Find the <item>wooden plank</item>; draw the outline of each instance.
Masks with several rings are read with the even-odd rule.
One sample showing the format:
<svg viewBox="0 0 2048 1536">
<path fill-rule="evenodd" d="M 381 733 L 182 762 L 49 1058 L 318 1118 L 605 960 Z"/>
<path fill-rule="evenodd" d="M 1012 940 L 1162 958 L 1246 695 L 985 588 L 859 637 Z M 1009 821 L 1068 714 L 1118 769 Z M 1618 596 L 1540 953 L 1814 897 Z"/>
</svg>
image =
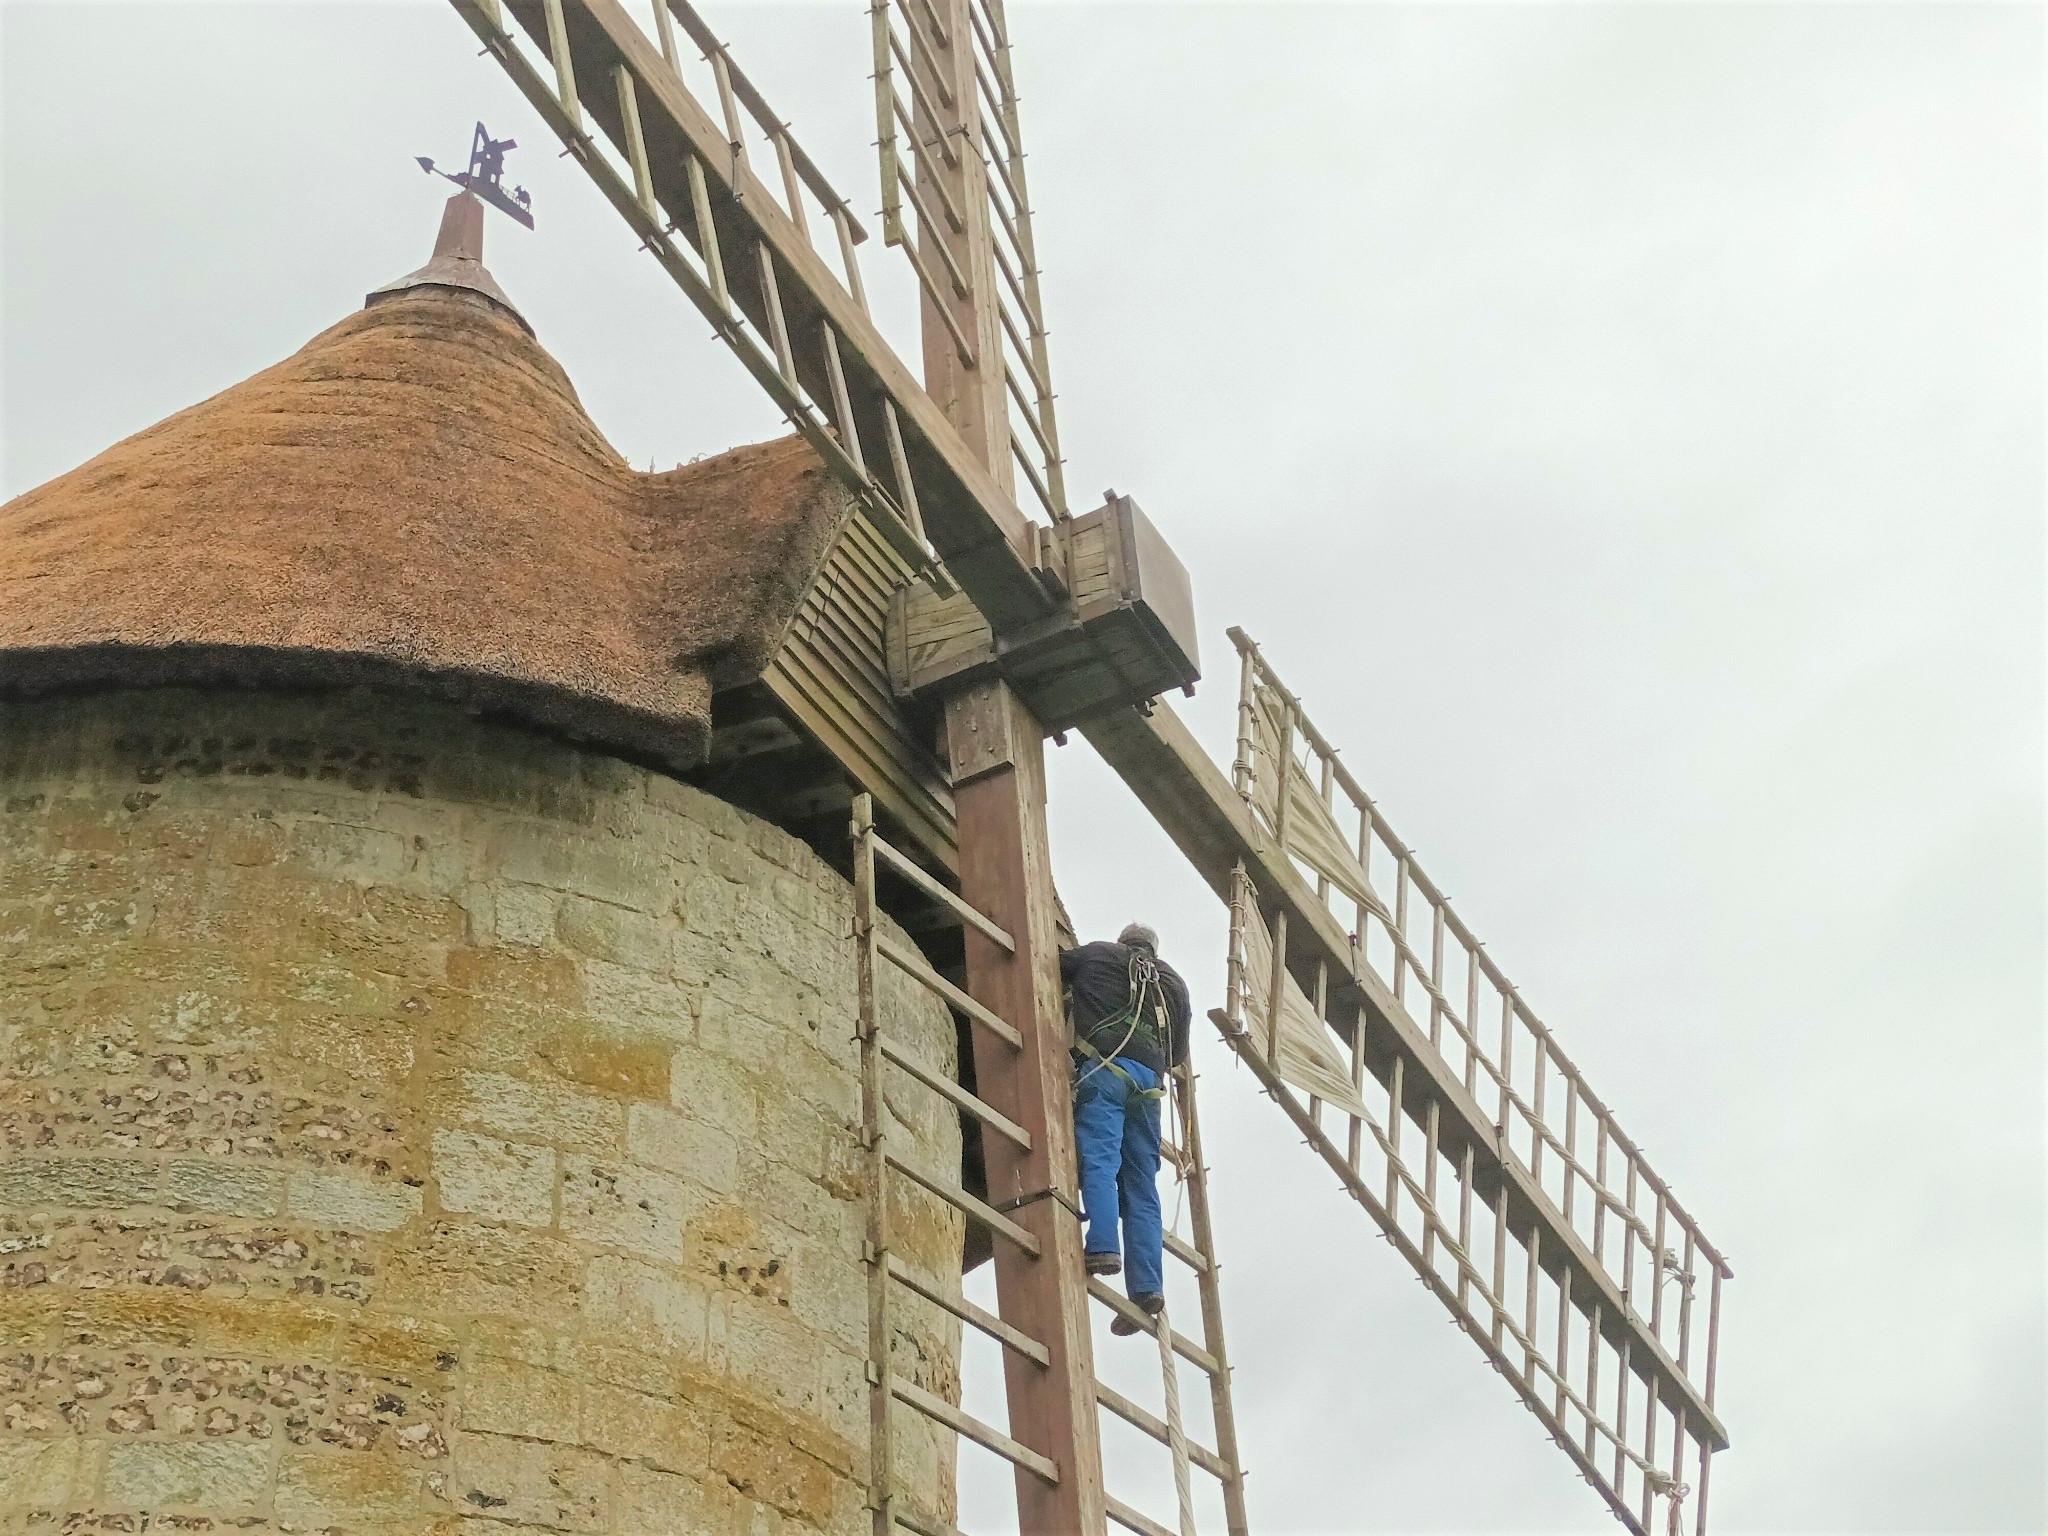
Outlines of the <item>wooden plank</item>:
<svg viewBox="0 0 2048 1536">
<path fill-rule="evenodd" d="M 943 886 L 908 857 L 885 841 L 877 839 L 876 850 L 889 865 L 910 882 L 957 914 L 963 921 L 976 929 L 1005 950 L 1015 952 L 1015 942 L 1008 933 L 977 910 L 956 893 Z"/>
<path fill-rule="evenodd" d="M 957 1527 L 925 1516 L 921 1513 L 906 1507 L 896 1507 L 890 1510 L 895 1524 L 914 1532 L 919 1536 L 966 1536 Z"/>
<path fill-rule="evenodd" d="M 881 954 L 952 1006 L 1000 1037 L 1014 1048 L 1022 1048 L 1024 1038 L 1017 1030 L 973 997 L 956 987 L 919 957 L 896 942 L 885 933 L 877 935 L 877 948 Z"/>
<path fill-rule="evenodd" d="M 876 916 L 873 857 L 873 804 L 865 794 L 853 802 L 851 823 L 854 863 L 853 937 L 855 941 L 857 1014 L 860 1061 L 863 1157 L 866 1179 L 864 1252 L 868 1357 L 885 1371 L 892 1360 L 894 1333 L 890 1312 L 889 1278 L 884 1262 L 893 1262 L 887 1194 L 887 1122 L 879 1047 L 872 939 Z M 869 1480 L 884 1525 L 893 1506 L 893 1446 L 891 1399 L 878 1381 L 869 1380 L 870 1443 Z"/>
<path fill-rule="evenodd" d="M 1172 1255 L 1196 1273 L 1206 1273 L 1210 1267 L 1208 1259 L 1175 1234 L 1168 1232 L 1165 1236 L 1165 1251 Z"/>
<path fill-rule="evenodd" d="M 917 846 L 944 870 L 957 865 L 955 821 L 951 797 L 941 766 L 910 733 L 892 700 L 888 709 L 863 708 L 848 693 L 833 655 L 817 646 L 797 624 L 761 678 L 777 700 L 861 788 L 872 792 L 896 824 L 910 831 Z"/>
<path fill-rule="evenodd" d="M 1106 1385 L 1098 1382 L 1096 1386 L 1096 1395 L 1102 1406 L 1163 1445 L 1169 1444 L 1169 1427 L 1165 1422 Z M 1190 1460 L 1221 1480 L 1229 1480 L 1232 1472 L 1213 1451 L 1190 1439 L 1186 1444 Z"/>
<path fill-rule="evenodd" d="M 656 0 L 657 20 L 662 38 L 667 39 L 670 7 L 703 52 L 723 56 L 729 84 L 740 101 L 745 104 L 765 134 L 772 134 L 781 124 L 767 101 L 736 63 L 688 0 Z M 791 140 L 787 146 L 797 173 L 825 208 L 841 210 L 849 227 L 849 242 L 856 245 L 867 240 L 867 233 L 854 216 L 845 198 L 841 197 L 800 145 Z M 672 47 L 664 50 L 672 56 Z"/>
<path fill-rule="evenodd" d="M 1061 1470 L 1053 1461 L 904 1378 L 891 1374 L 890 1391 L 899 1400 L 1030 1472 L 1049 1485 L 1058 1485 Z"/>
<path fill-rule="evenodd" d="M 927 1173 L 890 1153 L 887 1164 L 924 1189 L 1011 1243 L 1031 1257 L 1036 1258 L 1041 1250 L 1038 1239 L 992 1206 L 958 1185 Z"/>
<path fill-rule="evenodd" d="M 1455 1311 L 1454 1289 L 1434 1269 L 1423 1267 L 1419 1249 L 1346 1156 L 1308 1115 L 1303 1107 L 1256 1050 L 1239 1049 L 1242 1034 L 1221 1010 L 1211 1010 L 1210 1017 L 1237 1056 L 1358 1203 L 1362 1205 L 1387 1238 L 1418 1273 L 1425 1286 Z M 1511 1359 L 1506 1349 L 1496 1345 L 1485 1329 L 1464 1328 L 1503 1377 L 1511 1383 L 1547 1433 L 1566 1453 L 1585 1478 L 1599 1491 L 1611 1511 L 1634 1536 L 1649 1536 L 1649 1532 L 1566 1430 L 1543 1395 L 1533 1388 L 1537 1373 Z"/>
<path fill-rule="evenodd" d="M 983 1124 L 1003 1135 L 1024 1150 L 1029 1150 L 1030 1136 L 1022 1128 L 943 1075 L 932 1071 L 903 1050 L 896 1042 L 885 1036 L 882 1041 L 882 1050 L 887 1058 L 914 1078 Z"/>
<path fill-rule="evenodd" d="M 1098 1278 L 1090 1277 L 1088 1286 L 1089 1294 L 1116 1314 L 1137 1325 L 1148 1335 L 1154 1331 L 1155 1319 L 1142 1311 L 1121 1294 Z M 1175 1330 L 1171 1339 L 1173 1350 L 1205 1373 L 1214 1376 L 1223 1368 L 1206 1350 Z"/>
<path fill-rule="evenodd" d="M 861 724 L 834 695 L 829 683 L 811 675 L 806 658 L 798 651 L 786 649 L 761 679 L 781 706 L 845 768 L 857 786 L 872 793 L 883 810 L 944 868 L 957 865 L 955 822 L 949 800 L 903 773 L 900 761 L 869 742 Z"/>
<path fill-rule="evenodd" d="M 1106 1495 L 1107 1512 L 1111 1520 L 1140 1536 L 1176 1536 L 1172 1532 L 1130 1506 Z"/>
<path fill-rule="evenodd" d="M 1590 1111 L 1605 1121 L 1608 1132 L 1631 1164 L 1640 1163 L 1643 1180 L 1668 1200 L 1674 1220 L 1696 1235 L 1712 1266 L 1731 1279 L 1733 1273 L 1724 1255 L 1710 1243 L 1670 1190 L 1642 1158 L 1640 1149 L 1622 1132 L 1611 1111 L 1588 1084 L 1547 1027 L 1522 1001 L 1518 989 L 1510 982 L 1433 883 L 1413 863 L 1413 851 L 1400 842 L 1328 742 L 1303 715 L 1301 723 L 1305 734 L 1319 751 L 1333 759 L 1336 780 L 1351 800 L 1373 818 L 1375 829 L 1397 859 L 1409 861 L 1416 889 L 1426 900 L 1444 909 L 1450 936 L 1474 954 L 1482 973 L 1503 997 L 1504 1007 L 1521 1019 L 1538 1041 L 1539 1061 L 1546 1050 L 1564 1076 L 1575 1083 Z M 1244 631 L 1234 627 L 1228 632 L 1250 668 L 1283 695 L 1288 693 Z"/>
<path fill-rule="evenodd" d="M 1043 1345 L 963 1297 L 948 1295 L 926 1284 L 893 1253 L 889 1257 L 889 1275 L 911 1291 L 963 1320 L 1009 1348 L 1041 1365 L 1047 1364 L 1048 1355 Z"/>
<path fill-rule="evenodd" d="M 1188 1163 L 1188 1207 L 1195 1247 L 1211 1261 L 1196 1277 L 1206 1349 L 1217 1367 L 1209 1376 L 1212 1417 L 1218 1457 L 1235 1471 L 1222 1487 L 1227 1536 L 1250 1536 L 1244 1493 L 1244 1468 L 1236 1430 L 1228 1356 L 1223 1329 L 1221 1297 L 1207 1187 L 1207 1172 L 1197 1098 L 1197 1076 L 1186 1062 L 1176 1073 L 1178 1091 L 1175 1096 Z"/>
<path fill-rule="evenodd" d="M 687 150 L 699 156 L 712 183 L 715 216 L 727 225 L 738 249 L 766 241 L 783 276 L 792 326 L 807 342 L 796 358 L 798 377 L 813 400 L 830 395 L 822 353 L 808 342 L 828 319 L 841 338 L 847 383 L 857 411 L 875 413 L 861 428 L 879 433 L 884 400 L 896 413 L 916 480 L 923 527 L 953 575 L 1000 625 L 1031 624 L 1054 607 L 1027 558 L 1035 550 L 1034 530 L 1001 480 L 904 365 L 755 173 L 731 154 L 728 131 L 708 115 L 617 0 L 550 0 L 562 13 L 572 72 L 601 78 L 622 63 L 635 79 L 658 203 L 680 229 L 688 209 Z M 558 91 L 524 65 L 479 0 L 450 0 L 574 151 L 579 127 L 565 112 Z M 602 94 L 581 108 L 624 152 L 624 133 L 615 104 Z M 548 31 L 542 5 L 515 0 L 506 8 L 538 43 Z M 766 334 L 767 317 L 756 288 L 735 294 L 751 322 Z M 583 146 L 578 157 L 609 196 L 609 168 Z M 645 219 L 623 182 L 617 189 L 638 225 Z"/>
</svg>

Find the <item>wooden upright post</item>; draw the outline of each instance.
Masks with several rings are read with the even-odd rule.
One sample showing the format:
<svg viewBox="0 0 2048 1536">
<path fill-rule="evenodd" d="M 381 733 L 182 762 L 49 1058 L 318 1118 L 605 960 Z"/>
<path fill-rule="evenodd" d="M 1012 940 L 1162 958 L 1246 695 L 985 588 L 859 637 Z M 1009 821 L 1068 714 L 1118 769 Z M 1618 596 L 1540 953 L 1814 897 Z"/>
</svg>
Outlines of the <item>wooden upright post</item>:
<svg viewBox="0 0 2048 1536">
<path fill-rule="evenodd" d="M 970 685 L 946 703 L 947 747 L 956 803 L 962 895 L 1015 938 L 1008 954 L 971 928 L 965 933 L 969 991 L 1023 1034 L 1021 1050 L 976 1031 L 975 1062 L 979 1095 L 1030 1133 L 1030 1151 L 984 1133 L 989 1200 L 1038 1237 L 1036 1258 L 998 1241 L 994 1258 L 1000 1315 L 1047 1347 L 1048 1365 L 1005 1351 L 1010 1434 L 1059 1464 L 1056 1485 L 1021 1467 L 1016 1473 L 1020 1529 L 1024 1536 L 1104 1536 L 1106 1523 L 1071 1109 L 1071 1069 L 1057 964 L 1056 909 L 1047 835 L 1043 727 L 1004 681 L 989 679 Z M 1013 486 L 995 250 L 978 104 L 970 0 L 932 0 L 944 33 L 930 32 L 935 74 L 945 85 L 918 114 L 917 182 L 923 206 L 943 215 L 918 233 L 925 267 L 946 283 L 956 271 L 967 289 L 924 294 L 922 335 L 926 390 L 1005 490 Z"/>
<path fill-rule="evenodd" d="M 1028 1536 L 1101 1536 L 1106 1523 L 1080 1223 L 1074 1201 L 1076 1164 L 1071 1105 L 1071 1074 L 1057 965 L 1056 913 L 1047 836 L 1042 728 L 1005 683 L 992 681 L 971 686 L 948 701 L 947 726 L 958 819 L 962 894 L 1014 937 L 1015 953 L 1006 953 L 971 927 L 966 934 L 970 992 L 1023 1033 L 1021 1050 L 977 1031 L 975 1057 L 979 1094 L 1030 1133 L 1028 1153 L 1001 1137 L 983 1134 L 989 1200 L 1038 1237 L 1038 1257 L 998 1241 L 994 1258 L 1000 1314 L 1046 1346 L 1050 1359 L 1043 1367 L 1012 1351 L 1005 1354 L 1010 1433 L 1060 1464 L 1061 1481 L 1052 1487 L 1022 1468 L 1016 1473 L 1021 1529 Z"/>
</svg>

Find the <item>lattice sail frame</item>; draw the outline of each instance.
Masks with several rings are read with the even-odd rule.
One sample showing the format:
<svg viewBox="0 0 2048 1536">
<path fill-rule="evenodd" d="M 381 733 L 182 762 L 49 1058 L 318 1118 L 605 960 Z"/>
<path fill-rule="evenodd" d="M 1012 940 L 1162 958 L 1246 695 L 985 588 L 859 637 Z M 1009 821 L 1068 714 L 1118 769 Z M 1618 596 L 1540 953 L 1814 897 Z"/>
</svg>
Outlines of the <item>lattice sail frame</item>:
<svg viewBox="0 0 2048 1536">
<path fill-rule="evenodd" d="M 876 0 L 870 5 L 884 240 L 906 254 L 923 288 L 943 317 L 948 294 L 968 298 L 972 277 L 952 257 L 948 243 L 964 229 L 963 212 L 946 189 L 956 175 L 963 142 L 983 161 L 993 236 L 995 306 L 1002 325 L 1011 453 L 1039 502 L 1055 521 L 1068 516 L 1011 50 L 1002 0 L 965 0 L 971 36 L 956 40 L 932 0 Z M 966 109 L 979 119 L 981 132 L 965 140 L 937 126 L 961 110 L 950 81 L 966 73 L 940 68 L 941 58 L 963 43 L 971 50 L 976 100 Z M 914 236 L 905 221 L 906 202 L 918 225 Z"/>
<path fill-rule="evenodd" d="M 1649 1165 L 1540 1020 L 1459 919 L 1248 637 L 1232 629 L 1242 662 L 1236 785 L 1248 806 L 1351 935 L 1354 968 L 1442 1072 L 1408 1072 L 1405 1056 L 1369 1064 L 1366 1028 L 1349 1026 L 1324 974 L 1312 999 L 1273 955 L 1285 948 L 1284 924 L 1273 934 L 1241 867 L 1232 909 L 1228 1007 L 1215 1017 L 1227 1037 L 1317 1149 L 1630 1530 L 1648 1536 L 1660 1500 L 1671 1536 L 1680 1532 L 1689 1495 L 1695 1536 L 1705 1536 L 1710 1457 L 1728 1441 L 1713 1414 L 1722 1282 L 1733 1270 Z M 1479 1193 L 1478 1139 L 1465 1139 L 1460 1158 L 1444 1154 L 1445 1106 L 1429 1079 L 1446 1076 L 1493 1113 L 1493 1210 Z M 1510 1229 L 1506 1196 L 1516 1173 L 1541 1204 L 1519 1233 Z M 1589 1302 L 1580 1269 L 1587 1255 L 1607 1279 Z M 1619 1294 L 1619 1319 L 1598 1297 Z M 1391 904 L 1373 870 L 1386 870 Z M 1342 1125 L 1341 1147 L 1325 1120 Z"/>
</svg>

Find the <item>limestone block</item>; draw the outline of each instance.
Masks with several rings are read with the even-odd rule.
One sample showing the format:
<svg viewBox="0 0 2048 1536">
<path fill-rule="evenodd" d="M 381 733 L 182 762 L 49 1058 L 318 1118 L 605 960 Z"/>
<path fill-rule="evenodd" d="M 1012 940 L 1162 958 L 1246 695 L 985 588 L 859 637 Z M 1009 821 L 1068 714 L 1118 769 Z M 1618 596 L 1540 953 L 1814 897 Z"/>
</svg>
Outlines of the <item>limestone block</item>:
<svg viewBox="0 0 2048 1536">
<path fill-rule="evenodd" d="M 10 1157 L 0 1168 L 0 1206 L 28 1209 L 106 1208 L 149 1203 L 155 1196 L 163 1169 L 151 1161 L 93 1157 L 46 1158 L 48 1157 Z"/>
<path fill-rule="evenodd" d="M 115 1444 L 108 1449 L 103 1489 L 105 1503 L 111 1507 L 158 1511 L 198 1507 L 224 1514 L 252 1511 L 266 1493 L 270 1478 L 270 1448 L 254 1444 L 161 1441 Z"/>
<path fill-rule="evenodd" d="M 653 914 L 668 912 L 680 886 L 668 863 L 653 851 L 618 851 L 567 835 L 559 827 L 517 822 L 501 825 L 491 837 L 490 866 L 501 878 L 565 891 Z"/>
<path fill-rule="evenodd" d="M 678 1536 L 682 1533 L 746 1531 L 730 1485 L 708 1474 L 705 1480 L 628 1463 L 620 1467 L 616 1493 L 616 1536 Z M 716 1492 L 706 1481 L 716 1481 Z"/>
<path fill-rule="evenodd" d="M 587 1273 L 586 1316 L 594 1331 L 645 1347 L 701 1359 L 707 1349 L 709 1298 L 706 1288 L 683 1276 L 633 1259 L 604 1255 L 591 1260 Z"/>
<path fill-rule="evenodd" d="M 710 1434 L 705 1412 L 689 1400 L 678 1401 L 602 1384 L 591 1384 L 583 1389 L 579 1438 L 584 1444 L 603 1453 L 673 1472 L 700 1473 L 709 1465 Z"/>
<path fill-rule="evenodd" d="M 72 1495 L 79 1476 L 85 1442 L 71 1435 L 53 1439 L 17 1437 L 0 1438 L 0 1510 L 19 1513 L 64 1507 Z"/>
<path fill-rule="evenodd" d="M 738 1186 L 739 1142 L 732 1134 L 693 1115 L 660 1106 L 636 1102 L 628 1109 L 627 1152 L 633 1162 L 682 1176 L 697 1187 L 727 1195 L 734 1193 Z"/>
<path fill-rule="evenodd" d="M 486 1359 L 475 1362 L 467 1374 L 462 1398 L 462 1424 L 468 1430 L 546 1440 L 576 1441 L 579 1427 L 579 1384 L 575 1379 L 549 1369 L 504 1359 Z"/>
<path fill-rule="evenodd" d="M 455 1503 L 499 1520 L 568 1532 L 603 1531 L 606 1526 L 610 1461 L 596 1453 L 561 1444 L 542 1443 L 479 1433 L 462 1433 L 457 1439 L 449 1492 Z"/>
<path fill-rule="evenodd" d="M 389 1232 L 421 1214 L 422 1193 L 416 1188 L 351 1173 L 298 1172 L 292 1175 L 288 1195 L 289 1214 L 296 1219 L 357 1231 Z"/>
<path fill-rule="evenodd" d="M 402 1519 L 420 1514 L 421 1495 L 427 1475 L 424 1469 L 395 1455 L 339 1454 L 321 1450 L 287 1449 L 280 1458 L 274 1498 L 275 1515 L 290 1526 L 323 1528 L 336 1523 L 355 1527 L 365 1522 Z"/>
<path fill-rule="evenodd" d="M 394 1009 L 394 1017 L 369 1019 L 328 1013 L 300 1014 L 293 1019 L 288 1048 L 293 1056 L 312 1070 L 353 1083 L 369 1086 L 381 1095 L 394 1091 L 408 1078 L 415 1064 L 414 1019 L 421 1010 L 413 998 Z"/>
<path fill-rule="evenodd" d="M 440 1220 L 408 1233 L 408 1242 L 389 1251 L 382 1277 L 387 1304 L 435 1313 L 523 1318 L 559 1326 L 582 1314 L 585 1261 L 580 1250 L 544 1232 L 458 1220 Z"/>
<path fill-rule="evenodd" d="M 492 1219 L 539 1227 L 552 1226 L 554 1205 L 555 1154 L 551 1148 L 530 1146 L 451 1130 L 438 1130 L 433 1136 L 433 1170 L 439 1204 L 444 1211 L 465 1212 Z"/>
<path fill-rule="evenodd" d="M 556 937 L 577 954 L 660 976 L 668 973 L 670 942 L 664 921 L 646 912 L 573 893 L 563 899 L 557 910 Z"/>
<path fill-rule="evenodd" d="M 438 1084 L 429 1089 L 429 1111 L 444 1123 L 514 1140 L 549 1143 L 566 1150 L 607 1153 L 622 1149 L 625 1123 L 625 1105 L 614 1099 L 549 1083 L 537 1083 L 496 1071 L 467 1071 L 453 1083 Z"/>
<path fill-rule="evenodd" d="M 681 1258 L 684 1228 L 706 1203 L 706 1196 L 684 1179 L 631 1164 L 592 1160 L 577 1153 L 563 1157 L 560 1179 L 560 1223 L 563 1234 L 599 1245 L 674 1263 Z"/>
<path fill-rule="evenodd" d="M 837 1479 L 828 1465 L 747 1424 L 727 1424 L 714 1439 L 711 1462 L 715 1471 L 729 1482 L 742 1498 L 754 1500 L 798 1519 L 813 1529 L 829 1528 Z"/>
<path fill-rule="evenodd" d="M 547 886 L 494 880 L 487 888 L 491 892 L 493 917 L 491 933 L 498 943 L 510 946 L 545 947 L 557 937 L 557 920 L 563 897 L 557 889 Z"/>
<path fill-rule="evenodd" d="M 200 1160 L 178 1160 L 165 1165 L 164 1200 L 175 1209 L 245 1216 L 275 1216 L 282 1210 L 286 1178 L 279 1172 Z"/>
<path fill-rule="evenodd" d="M 319 876 L 363 884 L 387 884 L 403 880 L 414 863 L 410 840 L 396 831 L 313 818 L 296 819 L 284 834 L 289 857 Z"/>
<path fill-rule="evenodd" d="M 584 1012 L 620 1034 L 680 1042 L 693 1038 L 702 989 L 688 979 L 678 980 L 667 973 L 671 952 L 664 926 L 661 953 L 651 961 L 658 970 L 643 970 L 602 957 L 589 957 L 581 967 L 584 989 Z"/>
<path fill-rule="evenodd" d="M 759 1092 L 754 1081 L 743 1068 L 699 1050 L 679 1050 L 670 1057 L 670 1102 L 692 1117 L 723 1129 L 743 1143 L 755 1138 L 760 1123 Z"/>
<path fill-rule="evenodd" d="M 0 704 L 0 1273 L 0 1509 L 45 1508 L 50 1529 L 158 1525 L 401 1536 L 531 1529 L 702 1536 L 858 1536 L 866 1471 L 864 1166 L 858 1145 L 850 900 L 845 881 L 798 839 L 648 770 L 411 700 L 362 693 L 300 698 L 168 691 Z M 899 1190 L 896 1242 L 919 1272 L 950 1284 L 960 1255 L 958 1216 Z M 955 1029 L 943 1007 L 884 975 L 885 1027 L 935 1070 L 951 1070 Z M 957 1391 L 958 1324 L 934 1308 L 900 1313 L 897 1359 L 936 1391 Z M 949 1176 L 960 1163 L 957 1117 L 897 1084 L 900 1153 Z M 937 1437 L 906 1423 L 898 1483 L 919 1509 L 951 1510 L 951 1462 Z"/>
</svg>

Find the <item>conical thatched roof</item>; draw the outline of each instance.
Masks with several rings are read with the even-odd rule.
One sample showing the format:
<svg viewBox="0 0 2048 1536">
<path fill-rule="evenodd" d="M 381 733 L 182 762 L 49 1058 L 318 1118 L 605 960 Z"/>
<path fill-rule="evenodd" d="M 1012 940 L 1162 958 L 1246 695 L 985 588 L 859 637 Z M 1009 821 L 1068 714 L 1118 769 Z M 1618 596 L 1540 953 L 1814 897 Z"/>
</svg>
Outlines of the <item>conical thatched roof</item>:
<svg viewBox="0 0 2048 1536">
<path fill-rule="evenodd" d="M 799 438 L 741 449 L 664 474 L 635 473 L 590 423 L 564 374 L 509 308 L 472 286 L 442 286 L 423 268 L 418 285 L 387 292 L 274 367 L 111 448 L 83 466 L 0 507 L 0 692 L 165 684 L 319 687 L 365 684 L 421 691 L 562 729 L 682 767 L 703 755 L 713 689 L 750 678 L 767 662 L 846 512 L 847 500 Z"/>
</svg>

